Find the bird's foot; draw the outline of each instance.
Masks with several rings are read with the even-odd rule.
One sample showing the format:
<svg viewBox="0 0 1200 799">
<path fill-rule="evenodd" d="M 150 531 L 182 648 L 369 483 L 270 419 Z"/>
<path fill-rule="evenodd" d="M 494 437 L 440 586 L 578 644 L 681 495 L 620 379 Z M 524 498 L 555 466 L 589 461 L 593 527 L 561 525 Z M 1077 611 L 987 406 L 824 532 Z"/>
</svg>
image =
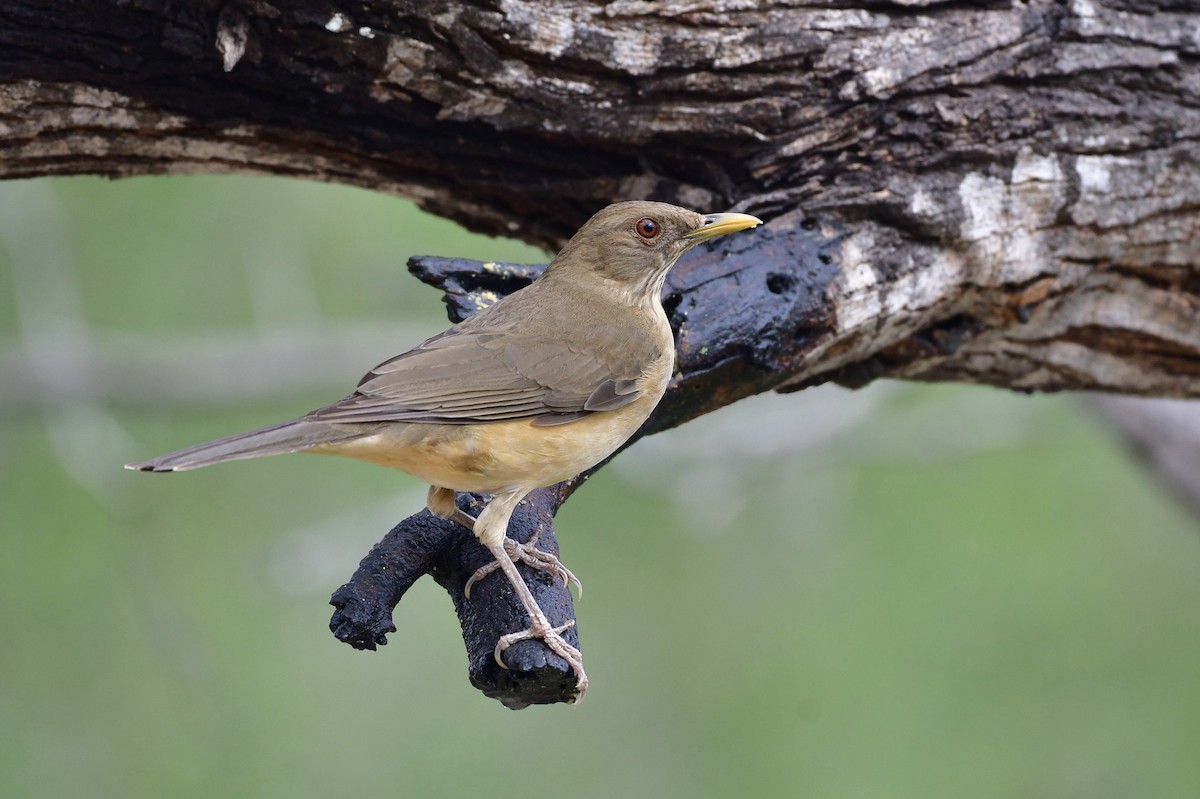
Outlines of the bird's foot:
<svg viewBox="0 0 1200 799">
<path fill-rule="evenodd" d="M 582 702 L 588 686 L 588 679 L 583 668 L 582 655 L 579 649 L 569 644 L 561 634 L 575 625 L 574 619 L 558 627 L 552 627 L 541 613 L 531 618 L 531 625 L 528 629 L 500 637 L 494 651 L 495 660 L 503 668 L 508 668 L 503 659 L 503 652 L 514 644 L 522 641 L 535 639 L 542 640 L 549 649 L 568 663 L 577 679 L 575 704 Z"/>
<path fill-rule="evenodd" d="M 506 537 L 503 542 L 505 551 L 515 561 L 519 561 L 536 570 L 548 572 L 562 580 L 565 585 L 575 585 L 578 594 L 577 598 L 581 599 L 583 592 L 582 583 L 561 561 L 557 556 L 536 547 L 540 532 L 524 544 Z M 478 569 L 468 580 L 464 588 L 465 595 L 469 599 L 472 585 L 502 567 L 498 559 Z"/>
<path fill-rule="evenodd" d="M 576 678 L 575 704 L 581 701 L 588 685 L 580 650 L 566 641 L 561 633 L 573 628 L 576 622 L 569 620 L 557 627 L 551 624 L 514 562 L 516 557 L 532 567 L 561 577 L 566 585 L 577 581 L 555 556 L 536 549 L 537 534 L 527 544 L 518 544 L 505 534 L 514 507 L 523 495 L 518 490 L 505 495 L 497 495 L 482 511 L 476 523 L 476 534 L 495 559 L 495 563 L 478 570 L 469 580 L 464 588 L 468 592 L 475 581 L 497 568 L 503 573 L 529 620 L 529 627 L 519 632 L 499 636 L 494 652 L 495 661 L 505 669 L 504 652 L 513 645 L 526 640 L 540 640 L 546 648 L 566 662 Z"/>
</svg>

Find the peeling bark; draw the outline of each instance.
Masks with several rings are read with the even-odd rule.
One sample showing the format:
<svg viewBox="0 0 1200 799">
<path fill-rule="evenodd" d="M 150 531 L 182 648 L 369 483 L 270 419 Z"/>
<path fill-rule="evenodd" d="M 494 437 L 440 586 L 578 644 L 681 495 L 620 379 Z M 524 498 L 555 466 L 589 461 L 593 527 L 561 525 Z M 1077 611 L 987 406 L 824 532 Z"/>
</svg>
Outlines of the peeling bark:
<svg viewBox="0 0 1200 799">
<path fill-rule="evenodd" d="M 736 0 L 617 0 L 613 2 L 313 2 L 88 2 L 0 0 L 0 176 L 251 171 L 345 182 L 403 195 L 475 229 L 556 247 L 595 209 L 617 199 L 655 198 L 710 211 L 734 207 L 769 219 L 767 230 L 698 254 L 678 266 L 665 297 L 679 335 L 680 376 L 649 428 L 668 427 L 759 390 L 793 390 L 828 380 L 856 386 L 881 377 L 980 382 L 1022 391 L 1078 389 L 1174 397 L 1200 397 L 1200 11 L 1184 0 L 1090 0 L 963 3 L 908 0 L 852 4 L 807 0 L 767 5 Z M 477 267 L 427 261 L 419 265 L 465 308 L 504 281 Z M 529 511 L 546 522 L 570 487 L 542 494 Z"/>
</svg>

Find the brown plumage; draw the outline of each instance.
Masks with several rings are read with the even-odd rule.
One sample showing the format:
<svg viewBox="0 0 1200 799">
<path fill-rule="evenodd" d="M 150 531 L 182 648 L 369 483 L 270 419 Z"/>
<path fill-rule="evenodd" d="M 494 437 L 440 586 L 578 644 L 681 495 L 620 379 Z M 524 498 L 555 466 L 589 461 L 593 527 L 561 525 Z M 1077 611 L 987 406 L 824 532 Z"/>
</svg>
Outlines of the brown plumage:
<svg viewBox="0 0 1200 799">
<path fill-rule="evenodd" d="M 674 361 L 673 338 L 659 298 L 664 278 L 679 256 L 702 240 L 760 224 L 760 220 L 743 214 L 704 215 L 662 203 L 630 202 L 611 205 L 594 215 L 573 237 L 538 279 L 444 332 L 370 370 L 350 396 L 291 421 L 185 449 L 126 467 L 152 472 L 183 471 L 219 462 L 299 451 L 351 457 L 406 471 L 431 484 L 428 505 L 432 513 L 464 523 L 494 555 L 532 618 L 529 630 L 504 636 L 497 644 L 496 658 L 515 641 L 539 637 L 575 669 L 579 699 L 588 686 L 579 652 L 551 627 L 517 572 L 512 557 L 572 580 L 573 576 L 552 556 L 505 537 L 512 510 L 529 491 L 567 479 L 605 459 L 630 437 L 650 414 L 667 387 Z M 455 490 L 495 495 L 475 520 L 453 505 Z"/>
</svg>

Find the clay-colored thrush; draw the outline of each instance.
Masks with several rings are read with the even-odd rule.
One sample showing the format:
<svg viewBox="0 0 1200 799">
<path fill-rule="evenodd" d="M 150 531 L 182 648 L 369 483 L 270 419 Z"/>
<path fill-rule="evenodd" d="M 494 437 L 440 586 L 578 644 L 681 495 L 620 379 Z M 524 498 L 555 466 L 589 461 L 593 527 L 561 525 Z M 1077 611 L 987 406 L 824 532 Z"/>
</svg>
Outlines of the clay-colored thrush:
<svg viewBox="0 0 1200 799">
<path fill-rule="evenodd" d="M 427 341 L 369 371 L 350 396 L 294 420 L 181 450 L 126 467 L 151 472 L 183 471 L 219 462 L 299 451 L 347 456 L 406 471 L 431 485 L 427 505 L 433 514 L 462 523 L 492 552 L 498 566 L 508 578 L 532 621 L 529 629 L 503 636 L 496 645 L 496 660 L 503 666 L 502 651 L 519 640 L 538 638 L 570 664 L 577 678 L 577 702 L 588 687 L 580 652 L 560 635 L 570 624 L 553 629 L 517 571 L 513 558 L 573 581 L 557 557 L 506 538 L 509 519 L 519 501 L 532 490 L 568 479 L 608 457 L 638 429 L 662 397 L 671 375 L 675 356 L 673 337 L 659 297 L 666 274 L 681 255 L 701 241 L 761 224 L 754 216 L 732 213 L 705 215 L 654 201 L 613 204 L 594 215 L 572 238 L 537 280 Z M 493 495 L 476 519 L 455 507 L 455 490 Z"/>
</svg>

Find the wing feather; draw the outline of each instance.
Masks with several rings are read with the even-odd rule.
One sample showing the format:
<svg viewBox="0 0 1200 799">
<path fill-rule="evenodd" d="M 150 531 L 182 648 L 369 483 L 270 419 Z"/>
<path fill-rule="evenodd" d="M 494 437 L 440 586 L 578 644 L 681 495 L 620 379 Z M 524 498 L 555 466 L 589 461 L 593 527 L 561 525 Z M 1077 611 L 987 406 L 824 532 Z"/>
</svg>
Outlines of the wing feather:
<svg viewBox="0 0 1200 799">
<path fill-rule="evenodd" d="M 399 421 L 454 424 L 533 418 L 540 424 L 566 423 L 594 412 L 614 410 L 638 398 L 638 380 L 659 352 L 646 352 L 646 358 L 629 358 L 630 352 L 619 353 L 620 364 L 615 367 L 583 346 L 558 339 L 518 337 L 455 328 L 377 366 L 361 380 L 354 394 L 312 413 L 306 418 L 334 422 L 366 422 Z"/>
</svg>

